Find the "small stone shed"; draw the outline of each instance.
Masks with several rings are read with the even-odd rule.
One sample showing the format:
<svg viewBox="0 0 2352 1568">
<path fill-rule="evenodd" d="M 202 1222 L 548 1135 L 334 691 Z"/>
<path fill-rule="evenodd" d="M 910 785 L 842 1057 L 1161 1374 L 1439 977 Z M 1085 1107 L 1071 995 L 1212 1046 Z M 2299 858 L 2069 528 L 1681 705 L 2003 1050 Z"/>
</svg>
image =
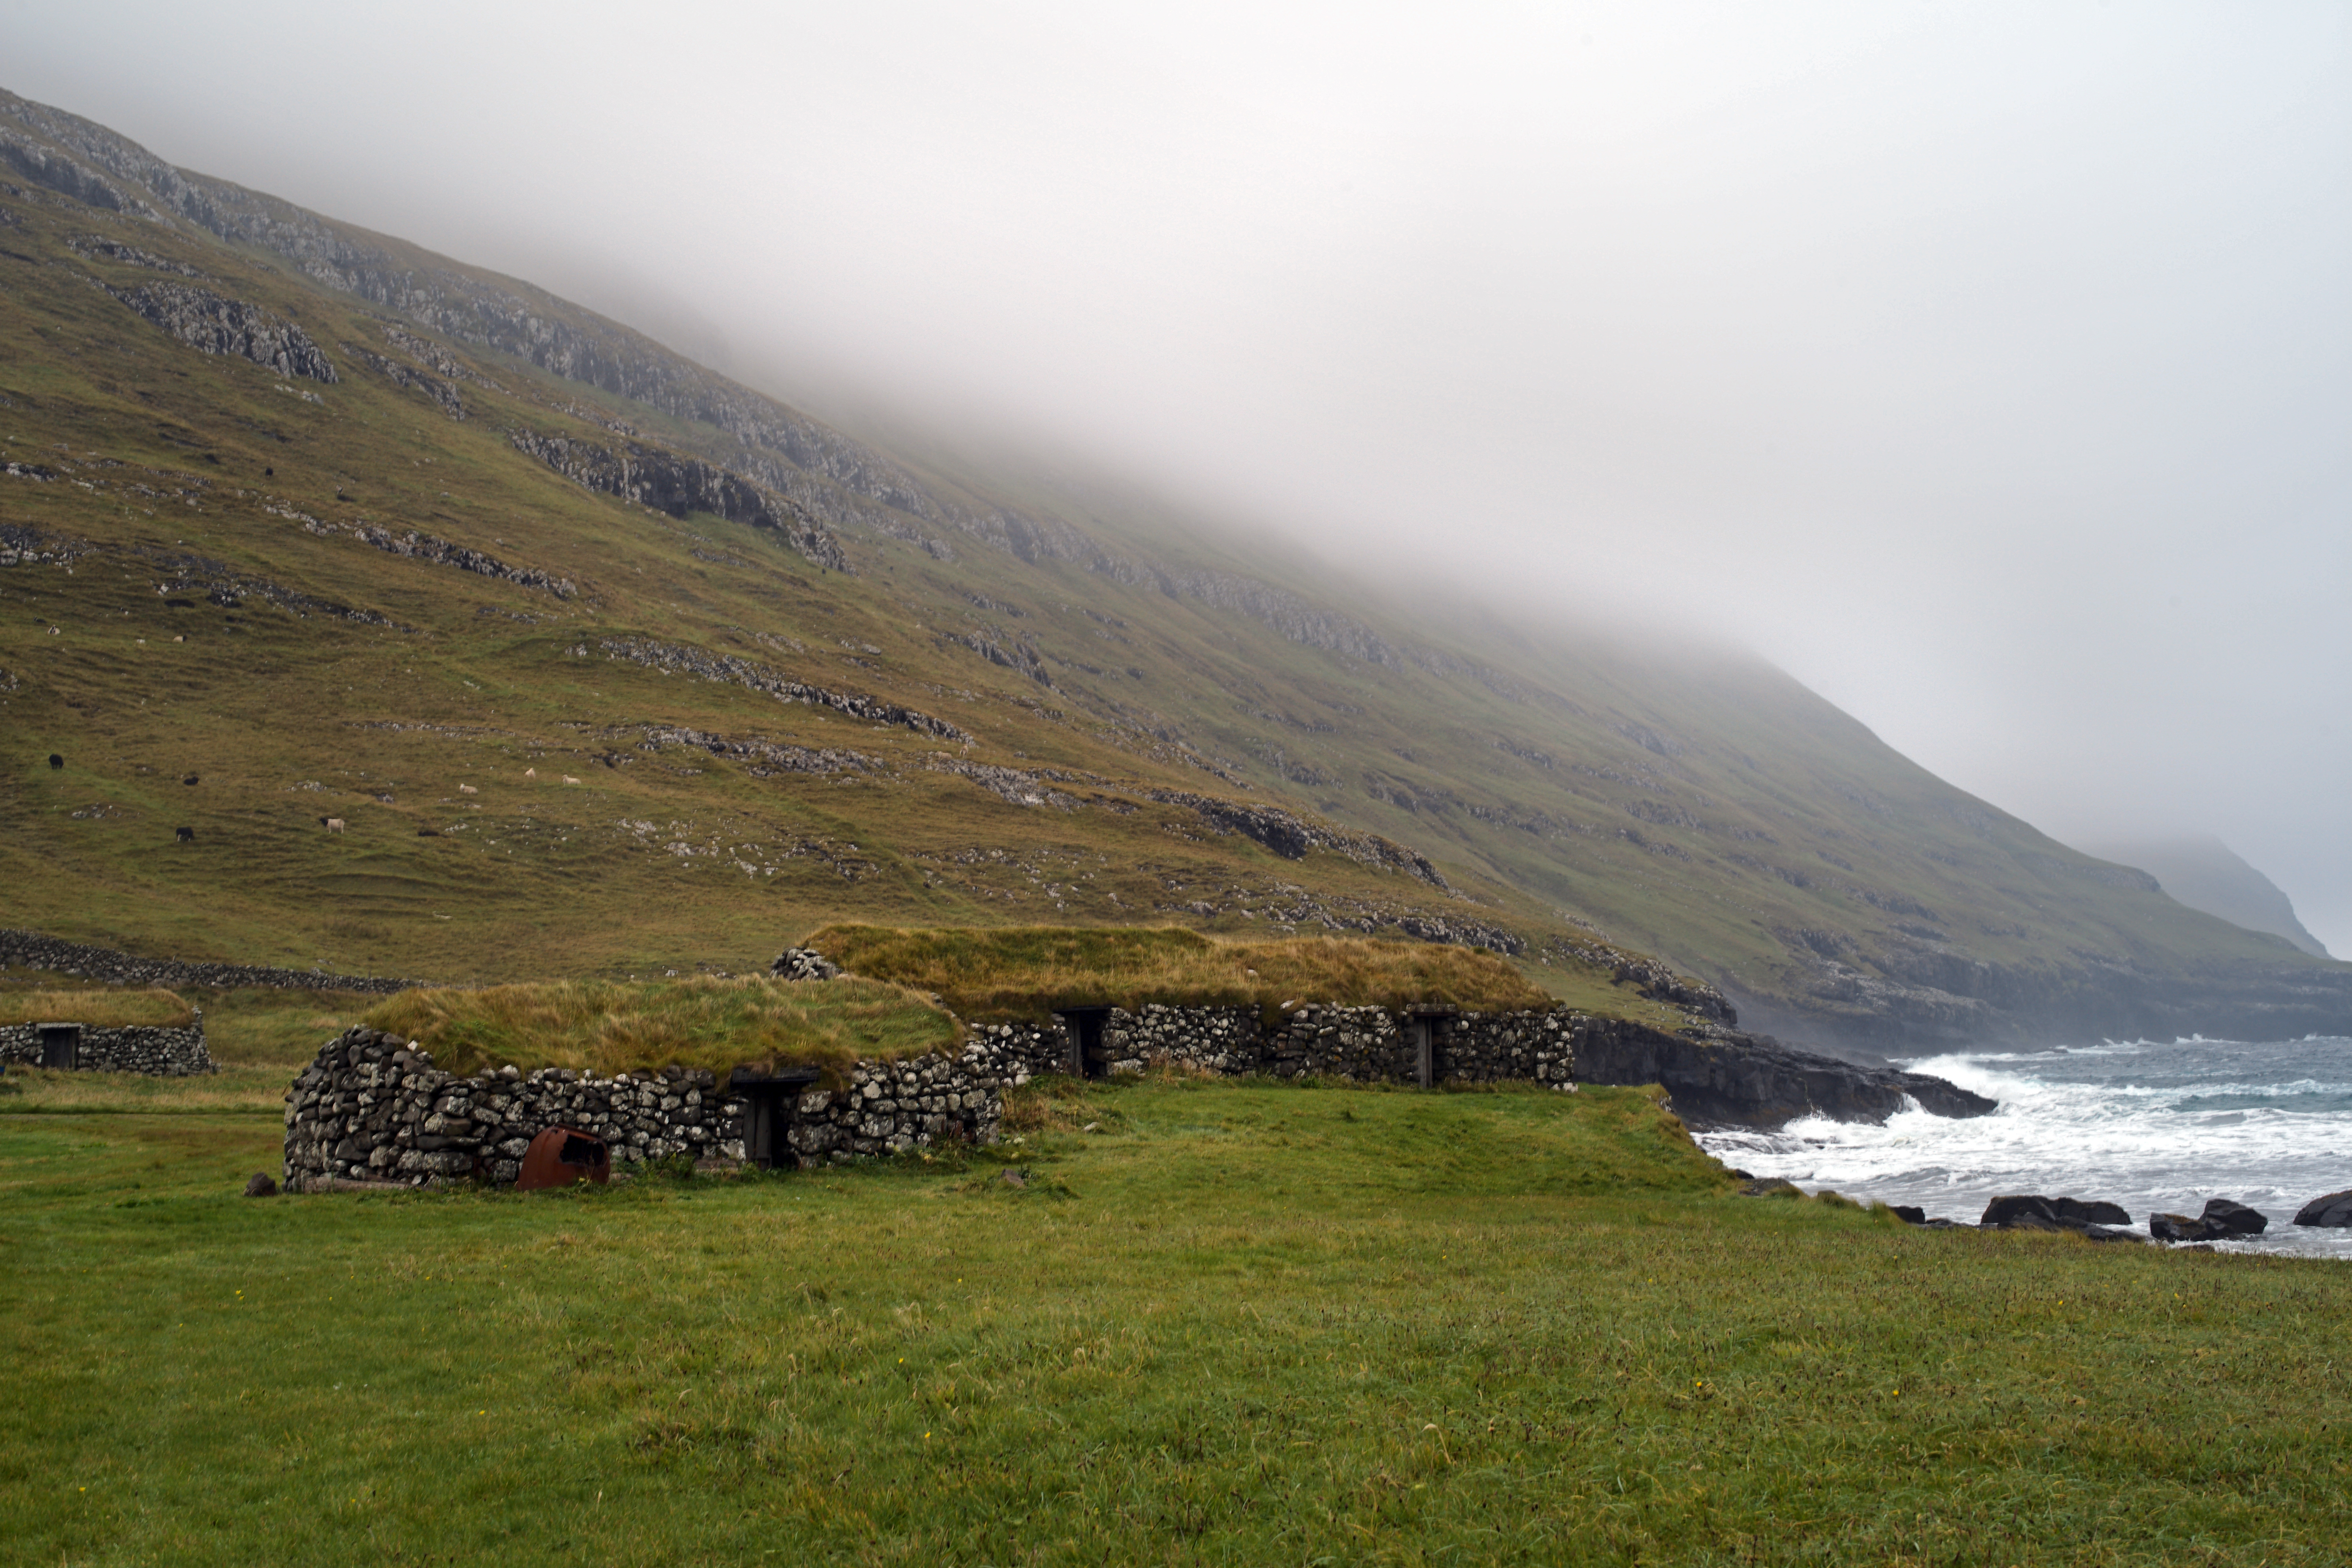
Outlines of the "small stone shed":
<svg viewBox="0 0 2352 1568">
<path fill-rule="evenodd" d="M 192 1022 L 184 1026 L 110 1026 L 87 1025 L 68 1020 L 0 1026 L 0 1062 L 68 1070 L 133 1072 L 161 1076 L 194 1076 L 217 1070 L 206 1049 L 202 1010 L 195 1010 Z"/>
</svg>

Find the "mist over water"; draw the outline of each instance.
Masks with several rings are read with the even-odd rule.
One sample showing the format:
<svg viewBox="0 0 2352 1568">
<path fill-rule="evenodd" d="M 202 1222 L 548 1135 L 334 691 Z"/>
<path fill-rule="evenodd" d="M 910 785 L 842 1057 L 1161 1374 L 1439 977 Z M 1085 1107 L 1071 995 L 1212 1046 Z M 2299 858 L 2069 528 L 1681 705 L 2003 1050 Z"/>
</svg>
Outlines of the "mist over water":
<svg viewBox="0 0 2352 1568">
<path fill-rule="evenodd" d="M 1920 1205 L 1928 1215 L 1974 1223 L 1993 1195 L 2028 1194 L 2118 1202 L 2144 1231 L 2150 1212 L 2199 1214 L 2208 1197 L 2230 1197 L 2263 1212 L 2272 1222 L 2265 1235 L 2227 1247 L 2352 1258 L 2352 1230 L 2295 1227 L 2291 1218 L 2311 1197 L 2352 1187 L 2352 1040 L 2315 1037 L 2289 1042 L 2182 1041 L 2112 1043 L 2029 1052 L 1978 1052 L 1924 1058 L 1905 1065 L 1999 1100 L 1998 1112 L 1959 1121 L 1908 1110 L 1876 1127 L 1808 1117 L 1774 1132 L 1727 1131 L 1700 1134 L 1700 1142 L 1729 1165 L 1856 1198 Z"/>
</svg>

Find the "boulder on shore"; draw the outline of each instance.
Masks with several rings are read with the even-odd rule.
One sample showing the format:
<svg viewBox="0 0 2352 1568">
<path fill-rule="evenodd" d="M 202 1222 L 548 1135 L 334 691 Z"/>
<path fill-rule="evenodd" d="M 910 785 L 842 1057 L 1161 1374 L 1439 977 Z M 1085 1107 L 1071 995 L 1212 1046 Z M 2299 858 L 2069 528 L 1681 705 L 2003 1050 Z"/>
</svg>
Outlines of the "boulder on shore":
<svg viewBox="0 0 2352 1568">
<path fill-rule="evenodd" d="M 2149 1217 L 2150 1234 L 2159 1240 L 2173 1243 L 2208 1243 L 2220 1240 L 2238 1239 L 2263 1233 L 2267 1227 L 2267 1217 L 2251 1207 L 2226 1198 L 2209 1199 L 2201 1215 L 2195 1218 L 2180 1215 L 2155 1214 Z"/>
<path fill-rule="evenodd" d="M 2293 1224 L 2303 1226 L 2327 1227 L 2352 1227 L 2352 1189 L 2326 1194 L 2312 1200 L 2302 1207 L 2294 1217 Z"/>
<path fill-rule="evenodd" d="M 1994 1197 L 1988 1205 L 1979 1223 L 1984 1228 L 2070 1230 L 2091 1236 L 2093 1239 L 2115 1239 L 2105 1233 L 2108 1227 L 2130 1226 L 2130 1214 L 2115 1203 L 2082 1200 L 2068 1196 L 2053 1198 L 2023 1194 Z"/>
</svg>

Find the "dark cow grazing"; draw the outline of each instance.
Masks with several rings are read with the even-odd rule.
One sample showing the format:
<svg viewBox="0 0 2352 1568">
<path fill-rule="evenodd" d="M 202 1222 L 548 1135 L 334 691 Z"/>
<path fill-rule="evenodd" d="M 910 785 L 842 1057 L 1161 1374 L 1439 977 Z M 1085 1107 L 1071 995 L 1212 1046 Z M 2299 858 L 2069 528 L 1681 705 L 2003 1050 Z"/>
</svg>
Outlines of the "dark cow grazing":
<svg viewBox="0 0 2352 1568">
<path fill-rule="evenodd" d="M 176 841 L 183 844 L 194 842 L 195 837 L 193 828 L 186 826 L 180 826 L 175 829 Z"/>
<path fill-rule="evenodd" d="M 193 786 L 199 783 L 199 775 L 193 773 L 184 776 L 183 781 L 184 785 Z"/>
<path fill-rule="evenodd" d="M 51 753 L 48 757 L 48 764 L 53 770 L 64 768 L 64 760 L 60 754 Z"/>
</svg>

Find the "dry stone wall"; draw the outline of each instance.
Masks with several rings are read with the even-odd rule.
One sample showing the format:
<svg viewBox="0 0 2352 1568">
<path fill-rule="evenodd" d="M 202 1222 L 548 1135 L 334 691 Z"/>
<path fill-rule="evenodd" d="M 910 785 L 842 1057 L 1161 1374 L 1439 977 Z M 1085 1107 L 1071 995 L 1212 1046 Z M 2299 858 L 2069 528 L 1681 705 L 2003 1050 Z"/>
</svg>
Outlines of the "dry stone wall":
<svg viewBox="0 0 2352 1568">
<path fill-rule="evenodd" d="M 184 1027 L 137 1026 L 117 1027 L 77 1026 L 78 1037 L 70 1046 L 71 1062 L 58 1064 L 79 1070 L 130 1072 L 173 1077 L 207 1074 L 216 1070 L 206 1048 L 202 1016 L 199 1011 L 192 1024 Z M 0 1026 L 0 1062 L 40 1067 L 51 1059 L 52 1047 L 39 1025 Z"/>
<path fill-rule="evenodd" d="M 1432 1012 L 1415 1017 L 1376 1007 L 1305 1006 L 1285 1012 L 1272 1027 L 1262 1026 L 1255 1008 L 1182 1008 L 1147 1005 L 1139 1015 L 1113 1010 L 1103 1030 L 1105 1065 L 1112 1072 L 1139 1072 L 1157 1060 L 1177 1061 L 1223 1074 L 1255 1074 L 1285 1079 L 1324 1077 L 1348 1081 L 1416 1081 L 1421 1074 L 1422 1029 L 1428 1030 L 1433 1082 L 1538 1081 L 1564 1087 L 1572 1081 L 1576 1029 L 1589 1021 L 1560 1008 L 1496 1014 Z"/>
<path fill-rule="evenodd" d="M 599 1079 L 561 1068 L 521 1073 L 509 1067 L 462 1078 L 435 1068 L 429 1054 L 394 1035 L 355 1027 L 330 1041 L 287 1092 L 284 1180 L 295 1190 L 331 1179 L 405 1182 L 478 1178 L 499 1183 L 513 1182 L 530 1139 L 551 1125 L 593 1132 L 610 1144 L 616 1163 L 686 1154 L 698 1158 L 727 1155 L 740 1130 L 730 1120 L 738 1109 L 719 1101 L 711 1074 L 676 1068 Z"/>
<path fill-rule="evenodd" d="M 1058 1019 L 971 1025 L 961 1047 L 912 1058 L 855 1063 L 841 1088 L 789 1089 L 764 1110 L 754 1104 L 761 1087 L 722 1094 L 711 1074 L 676 1068 L 602 1079 L 562 1069 L 485 1071 L 465 1079 L 435 1068 L 429 1054 L 395 1036 L 356 1027 L 329 1041 L 287 1094 L 284 1179 L 293 1190 L 352 1180 L 420 1184 L 464 1180 L 512 1183 L 530 1140 L 549 1126 L 565 1126 L 603 1137 L 619 1165 L 666 1158 L 814 1164 L 888 1156 L 935 1144 L 993 1142 L 1007 1092 L 1042 1073 L 1069 1071 L 1085 1031 Z M 1317 1076 L 1360 1081 L 1413 1079 L 1419 1064 L 1415 1023 L 1376 1008 L 1298 1008 L 1265 1027 L 1254 1009 L 1150 1006 L 1136 1014 L 1108 1011 L 1084 1063 L 1093 1072 L 1139 1073 L 1157 1062 L 1183 1063 L 1223 1075 Z M 1431 1019 L 1439 1077 L 1467 1081 L 1533 1080 L 1570 1087 L 1578 1017 L 1559 1010 Z M 771 1147 L 751 1147 L 761 1114 L 781 1114 Z"/>
<path fill-rule="evenodd" d="M 69 942 L 27 930 L 0 929 L 0 964 L 139 986 L 336 990 L 386 994 L 420 983 L 405 979 L 334 974 L 323 972 L 147 958 L 117 950 Z"/>
</svg>

